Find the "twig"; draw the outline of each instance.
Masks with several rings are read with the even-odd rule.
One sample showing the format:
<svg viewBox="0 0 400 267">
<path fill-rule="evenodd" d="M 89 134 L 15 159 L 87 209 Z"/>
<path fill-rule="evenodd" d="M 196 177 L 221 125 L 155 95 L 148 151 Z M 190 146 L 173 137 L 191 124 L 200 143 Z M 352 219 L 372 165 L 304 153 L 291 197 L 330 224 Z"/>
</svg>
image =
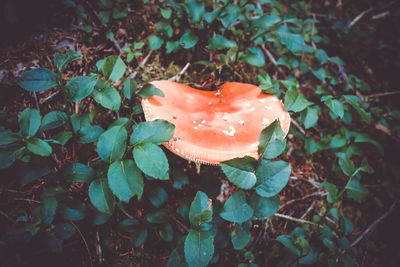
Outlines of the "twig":
<svg viewBox="0 0 400 267">
<path fill-rule="evenodd" d="M 18 198 L 14 198 L 14 200 L 24 201 L 36 203 L 40 204 L 42 202 L 35 200 L 30 199 Z"/>
<path fill-rule="evenodd" d="M 91 267 L 93 267 L 93 265 L 91 253 L 88 245 L 86 241 L 86 240 L 83 235 L 79 229 L 73 221 L 69 221 L 74 227 L 78 232 L 82 239 L 84 243 L 88 253 L 90 264 Z"/>
<path fill-rule="evenodd" d="M 261 45 L 262 49 L 269 59 L 281 74 L 285 77 L 286 75 L 284 71 L 279 67 L 276 60 L 272 54 L 265 46 L 266 45 Z"/>
<path fill-rule="evenodd" d="M 133 219 L 135 217 L 131 215 L 125 210 L 126 209 L 122 206 L 123 207 L 119 209 L 130 219 Z"/>
<path fill-rule="evenodd" d="M 102 249 L 100 243 L 100 239 L 99 232 L 97 229 L 96 234 L 96 238 L 97 242 L 96 247 L 96 253 L 98 257 L 98 263 L 101 264 L 104 262 L 104 258 L 102 256 Z"/>
<path fill-rule="evenodd" d="M 390 11 L 385 11 L 383 12 L 373 16 L 372 17 L 373 20 L 381 19 L 381 18 L 385 17 L 390 14 Z"/>
<path fill-rule="evenodd" d="M 282 214 L 278 213 L 275 213 L 275 216 L 289 220 L 301 223 L 304 223 L 313 225 L 317 225 L 317 224 L 310 221 L 309 221 L 302 219 L 297 218 Z"/>
<path fill-rule="evenodd" d="M 167 80 L 172 81 L 176 81 L 178 82 L 187 70 L 189 67 L 190 65 L 189 61 L 178 74 L 174 76 Z"/>
<path fill-rule="evenodd" d="M 57 91 L 52 94 L 44 98 L 42 98 L 39 100 L 39 104 L 42 104 L 49 100 L 61 92 L 59 91 Z"/>
<path fill-rule="evenodd" d="M 306 135 L 306 132 L 305 131 L 300 125 L 294 118 L 291 118 L 291 123 L 304 135 Z"/>
<path fill-rule="evenodd" d="M 295 180 L 299 180 L 307 182 L 314 186 L 314 187 L 319 188 L 320 188 L 320 183 L 316 181 L 312 180 L 310 180 L 303 178 L 294 176 L 290 176 L 289 179 Z"/>
<path fill-rule="evenodd" d="M 391 206 L 383 215 L 378 218 L 362 233 L 355 241 L 351 243 L 351 247 L 353 247 L 357 245 L 372 229 L 386 217 L 391 213 L 398 201 L 398 199 L 396 199 Z"/>
<path fill-rule="evenodd" d="M 306 211 L 300 218 L 300 219 L 304 219 L 313 208 L 316 202 L 314 200 L 312 203 Z"/>
<path fill-rule="evenodd" d="M 189 228 L 175 217 L 176 216 L 171 216 L 171 217 L 183 230 L 187 233 L 189 232 Z"/>
<path fill-rule="evenodd" d="M 393 95 L 400 94 L 400 91 L 393 91 L 391 92 L 386 92 L 374 94 L 369 95 L 365 96 L 366 99 L 376 97 L 388 96 Z"/>
<path fill-rule="evenodd" d="M 139 67 L 141 67 L 145 65 L 149 59 L 153 51 L 149 51 L 149 52 L 139 65 Z M 134 79 L 136 77 L 137 73 L 137 71 L 134 71 L 133 73 L 129 75 L 129 78 Z"/>
<path fill-rule="evenodd" d="M 373 8 L 368 8 L 370 9 L 365 10 L 362 12 L 351 21 L 348 25 L 348 27 L 349 29 L 355 25 L 355 23 L 357 23 L 363 16 L 367 14 L 373 10 Z"/>
<path fill-rule="evenodd" d="M 0 214 L 9 221 L 14 224 L 16 224 L 16 222 L 8 216 L 5 212 L 1 211 L 0 210 Z"/>
<path fill-rule="evenodd" d="M 264 223 L 257 236 L 257 237 L 253 243 L 251 249 L 250 247 L 250 251 L 254 251 L 257 247 L 259 243 L 262 236 L 264 236 L 268 227 L 270 219 L 268 218 L 267 218 Z"/>
<path fill-rule="evenodd" d="M 308 198 L 315 196 L 324 196 L 328 194 L 328 192 L 321 191 L 317 191 L 317 192 L 312 193 L 299 198 L 293 199 L 286 202 L 281 205 L 279 209 L 280 210 L 285 207 L 295 202 L 307 199 Z"/>
<path fill-rule="evenodd" d="M 40 109 L 38 99 L 36 92 L 33 92 L 34 99 L 35 101 L 35 105 L 37 109 L 39 112 L 40 114 Z"/>
</svg>

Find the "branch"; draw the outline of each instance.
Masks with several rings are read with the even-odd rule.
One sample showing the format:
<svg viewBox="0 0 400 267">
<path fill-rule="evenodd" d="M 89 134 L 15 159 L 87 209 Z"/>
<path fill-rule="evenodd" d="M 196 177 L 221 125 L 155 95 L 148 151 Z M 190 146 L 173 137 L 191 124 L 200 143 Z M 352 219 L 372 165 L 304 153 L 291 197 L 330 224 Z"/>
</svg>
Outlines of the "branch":
<svg viewBox="0 0 400 267">
<path fill-rule="evenodd" d="M 349 29 L 355 25 L 355 23 L 357 23 L 363 16 L 367 14 L 373 10 L 373 8 L 368 8 L 370 9 L 365 10 L 362 12 L 351 21 L 348 25 L 348 27 Z"/>
<path fill-rule="evenodd" d="M 357 245 L 372 229 L 386 217 L 391 213 L 398 201 L 398 199 L 396 199 L 388 210 L 380 217 L 375 220 L 353 243 L 351 243 L 351 247 L 353 247 Z"/>
<path fill-rule="evenodd" d="M 91 267 L 93 267 L 93 265 L 91 253 L 89 249 L 89 247 L 86 241 L 86 240 L 83 235 L 79 229 L 73 221 L 69 221 L 74 227 L 78 232 L 84 243 L 88 253 L 90 264 Z"/>
<path fill-rule="evenodd" d="M 400 91 L 393 91 L 391 92 L 386 92 L 374 94 L 369 95 L 365 96 L 366 99 L 376 97 L 388 96 L 393 95 L 400 94 Z"/>
<path fill-rule="evenodd" d="M 174 76 L 167 80 L 172 81 L 176 81 L 178 82 L 187 70 L 189 67 L 190 65 L 189 61 L 178 74 Z"/>
<path fill-rule="evenodd" d="M 306 135 L 306 132 L 294 118 L 291 118 L 291 123 L 304 135 Z"/>
<path fill-rule="evenodd" d="M 301 223 L 304 223 L 313 225 L 317 225 L 317 224 L 310 221 L 309 221 L 302 219 L 297 218 L 282 214 L 278 213 L 275 213 L 275 216 L 289 220 Z"/>
</svg>

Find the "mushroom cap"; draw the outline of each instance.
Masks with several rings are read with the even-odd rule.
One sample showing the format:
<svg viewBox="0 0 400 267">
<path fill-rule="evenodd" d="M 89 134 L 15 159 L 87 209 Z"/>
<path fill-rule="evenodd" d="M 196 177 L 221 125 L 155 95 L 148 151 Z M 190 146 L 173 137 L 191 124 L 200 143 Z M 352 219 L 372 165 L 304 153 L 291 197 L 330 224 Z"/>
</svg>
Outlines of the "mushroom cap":
<svg viewBox="0 0 400 267">
<path fill-rule="evenodd" d="M 169 81 L 153 81 L 152 84 L 163 92 L 165 96 L 161 97 L 156 95 L 146 99 L 142 99 L 142 105 L 146 120 L 151 121 L 157 119 L 162 119 L 175 124 L 174 138 L 164 144 L 170 151 L 186 159 L 197 162 L 216 165 L 223 161 L 238 157 L 250 156 L 258 159 L 258 141 L 261 131 L 275 120 L 279 118 L 283 132 L 287 135 L 290 125 L 290 116 L 279 99 L 273 95 L 266 94 L 258 87 L 250 84 L 234 82 L 227 83 L 221 86 L 219 94 L 215 91 L 206 91 L 195 89 L 180 83 Z"/>
</svg>

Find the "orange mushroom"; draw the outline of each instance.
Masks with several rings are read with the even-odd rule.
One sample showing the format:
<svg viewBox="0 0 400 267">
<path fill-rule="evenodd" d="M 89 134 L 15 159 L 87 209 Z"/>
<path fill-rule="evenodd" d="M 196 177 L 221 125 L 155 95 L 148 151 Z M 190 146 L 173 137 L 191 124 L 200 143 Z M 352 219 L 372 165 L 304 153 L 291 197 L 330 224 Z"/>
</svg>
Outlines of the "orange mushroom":
<svg viewBox="0 0 400 267">
<path fill-rule="evenodd" d="M 161 90 L 165 96 L 161 97 L 156 95 L 146 99 L 141 99 L 146 121 L 161 119 L 171 122 L 175 125 L 174 137 L 164 144 L 170 151 L 188 160 L 200 163 L 216 165 L 223 161 L 238 157 L 250 156 L 258 159 L 258 139 L 262 130 L 275 120 L 279 118 L 283 132 L 287 134 L 290 124 L 290 116 L 279 99 L 273 95 L 263 93 L 259 87 L 249 84 L 233 82 L 222 85 L 218 91 L 206 91 L 195 89 L 180 83 L 169 81 L 155 81 L 151 83 Z"/>
</svg>

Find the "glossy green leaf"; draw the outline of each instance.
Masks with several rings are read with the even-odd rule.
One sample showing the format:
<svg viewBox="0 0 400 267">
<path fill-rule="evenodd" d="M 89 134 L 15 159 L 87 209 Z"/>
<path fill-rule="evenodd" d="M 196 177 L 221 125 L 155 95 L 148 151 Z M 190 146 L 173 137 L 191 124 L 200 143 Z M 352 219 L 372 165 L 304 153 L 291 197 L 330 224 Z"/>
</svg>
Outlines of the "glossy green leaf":
<svg viewBox="0 0 400 267">
<path fill-rule="evenodd" d="M 140 97 L 144 98 L 148 98 L 153 96 L 156 95 L 163 97 L 165 96 L 163 92 L 159 89 L 154 86 L 155 85 L 149 84 L 147 84 L 143 86 L 138 94 Z"/>
<path fill-rule="evenodd" d="M 114 161 L 110 166 L 108 172 L 108 180 L 109 186 L 114 195 L 118 197 L 122 201 L 128 203 L 131 198 L 136 194 L 139 200 L 142 197 L 144 184 L 142 174 L 136 165 L 132 160 L 125 160 L 123 161 Z"/>
<path fill-rule="evenodd" d="M 110 128 L 99 136 L 97 147 L 97 151 L 100 157 L 103 161 L 111 163 L 111 162 L 122 159 L 124 155 L 126 149 L 127 131 L 125 127 L 121 126 L 115 126 Z"/>
<path fill-rule="evenodd" d="M 164 241 L 168 242 L 172 241 L 174 234 L 173 228 L 172 228 L 171 224 L 166 224 L 163 229 L 159 230 L 159 235 Z"/>
<path fill-rule="evenodd" d="M 161 47 L 164 42 L 164 40 L 160 37 L 156 35 L 152 35 L 154 36 L 151 36 L 148 40 L 149 49 L 152 50 L 157 50 Z"/>
<path fill-rule="evenodd" d="M 112 214 L 114 212 L 115 204 L 115 200 L 114 196 L 109 188 L 107 183 L 107 179 L 103 178 L 99 179 L 97 179 L 92 181 L 89 187 L 89 191 L 88 192 L 89 198 L 94 207 L 100 211 L 100 212 L 108 214 Z"/>
<path fill-rule="evenodd" d="M 135 93 L 137 88 L 137 84 L 135 80 L 129 78 L 124 81 L 123 86 L 124 86 L 122 92 L 124 96 L 128 99 L 131 99 L 132 97 Z"/>
<path fill-rule="evenodd" d="M 21 141 L 22 141 L 22 137 L 21 137 L 17 134 L 9 130 L 5 129 L 6 130 L 0 130 L 0 148 L 9 146 L 17 143 Z"/>
<path fill-rule="evenodd" d="M 289 163 L 284 161 L 269 161 L 263 160 L 262 164 L 257 170 L 256 174 L 257 178 L 257 182 L 256 191 L 260 196 L 265 197 L 272 197 L 280 192 L 286 185 L 289 179 L 291 171 L 291 167 Z"/>
<path fill-rule="evenodd" d="M 40 131 L 45 131 L 57 128 L 63 125 L 68 121 L 68 117 L 66 113 L 59 111 L 54 111 L 50 112 L 43 117 L 40 128 Z"/>
<path fill-rule="evenodd" d="M 263 67 L 265 64 L 265 57 L 263 51 L 258 47 L 251 47 L 247 49 L 248 53 L 242 55 L 241 60 L 242 61 L 254 66 L 259 67 Z"/>
<path fill-rule="evenodd" d="M 165 46 L 167 54 L 171 53 L 172 52 L 176 52 L 180 47 L 180 43 L 179 39 L 178 41 L 169 41 L 171 40 L 167 41 Z"/>
<path fill-rule="evenodd" d="M 321 49 L 317 49 L 315 52 L 315 57 L 323 64 L 324 64 L 328 61 L 328 57 L 327 53 L 323 50 Z"/>
<path fill-rule="evenodd" d="M 234 229 L 232 230 L 231 235 L 231 239 L 233 246 L 235 250 L 240 250 L 244 249 L 251 239 L 251 234 L 248 228 L 244 227 L 240 224 L 236 224 Z"/>
<path fill-rule="evenodd" d="M 58 204 L 57 200 L 54 198 L 51 197 L 43 199 L 40 207 L 40 211 L 41 217 L 43 222 L 48 225 L 51 224 L 54 218 Z"/>
<path fill-rule="evenodd" d="M 62 205 L 60 208 L 60 213 L 65 219 L 73 221 L 78 221 L 83 219 L 87 216 L 86 215 L 88 209 L 85 203 L 81 203 L 81 204 L 73 206 Z"/>
<path fill-rule="evenodd" d="M 169 19 L 171 17 L 172 11 L 171 9 L 167 8 L 160 8 L 161 13 L 164 19 Z"/>
<path fill-rule="evenodd" d="M 300 118 L 299 117 L 300 122 L 304 125 L 306 129 L 308 129 L 315 126 L 317 123 L 319 118 L 320 108 L 317 106 L 310 106 L 305 109 L 306 110 L 301 111 Z"/>
<path fill-rule="evenodd" d="M 236 46 L 237 46 L 237 43 L 235 41 L 229 40 L 224 37 L 221 35 L 217 34 L 208 41 L 208 43 L 207 48 L 211 50 L 217 49 L 218 50 L 229 48 Z"/>
<path fill-rule="evenodd" d="M 321 182 L 321 187 L 325 188 L 328 191 L 327 200 L 329 203 L 333 203 L 336 202 L 338 193 L 338 191 L 337 187 L 333 184 L 329 182 L 325 181 L 322 184 Z"/>
<path fill-rule="evenodd" d="M 362 100 L 358 97 L 354 95 L 344 95 L 345 100 L 353 107 L 364 121 L 369 124 L 371 123 L 371 113 L 366 111 L 365 110 L 363 106 Z"/>
<path fill-rule="evenodd" d="M 26 90 L 34 92 L 38 92 L 46 90 L 51 88 L 57 86 L 56 78 L 56 74 L 50 70 L 45 68 L 38 68 L 36 69 L 32 69 L 27 71 L 22 74 L 19 80 L 18 85 L 25 89 Z"/>
<path fill-rule="evenodd" d="M 323 81 L 326 77 L 326 73 L 324 69 L 322 68 L 318 68 L 320 69 L 312 70 L 312 72 L 316 78 L 317 77 L 319 80 Z"/>
<path fill-rule="evenodd" d="M 136 232 L 140 226 L 140 221 L 134 218 L 127 218 L 129 219 L 125 219 L 119 223 L 118 227 L 121 231 L 131 233 Z"/>
<path fill-rule="evenodd" d="M 295 87 L 289 87 L 285 95 L 284 100 L 284 106 L 287 111 L 299 112 L 311 105 L 311 102 L 307 100 L 307 99 L 304 95 L 300 93 L 299 89 Z"/>
<path fill-rule="evenodd" d="M 199 40 L 199 37 L 195 35 L 192 31 L 188 30 L 182 35 L 182 36 L 180 39 L 180 43 L 183 44 L 183 48 L 188 49 L 192 48 L 196 45 Z"/>
<path fill-rule="evenodd" d="M 254 216 L 259 219 L 263 220 L 274 215 L 278 210 L 280 206 L 280 197 L 276 195 L 273 197 L 268 198 L 266 197 L 262 197 L 256 194 L 252 194 L 249 203 L 252 208 L 253 208 L 254 212 Z"/>
<path fill-rule="evenodd" d="M 69 141 L 72 136 L 72 132 L 71 131 L 67 131 L 65 132 L 61 132 L 54 136 L 52 138 L 53 141 L 63 146 Z"/>
<path fill-rule="evenodd" d="M 168 194 L 167 193 L 162 187 L 158 186 L 154 188 L 148 193 L 148 197 L 153 206 L 158 207 L 160 207 L 167 202 L 168 198 Z"/>
<path fill-rule="evenodd" d="M 63 175 L 64 178 L 69 182 L 73 182 L 88 183 L 95 177 L 95 173 L 93 168 L 89 167 L 88 166 L 78 162 L 74 163 L 68 163 L 64 166 L 62 171 Z"/>
<path fill-rule="evenodd" d="M 71 100 L 74 102 L 80 101 L 90 95 L 95 87 L 96 81 L 93 77 L 83 76 L 79 76 L 71 79 L 66 85 L 67 88 L 71 97 Z"/>
<path fill-rule="evenodd" d="M 189 212 L 189 220 L 192 226 L 197 227 L 204 223 L 208 222 L 211 220 L 212 214 L 212 206 L 211 201 L 206 194 L 199 190 L 196 194 L 195 198 L 191 204 Z"/>
<path fill-rule="evenodd" d="M 26 148 L 33 153 L 40 156 L 50 156 L 52 152 L 52 147 L 46 142 L 40 139 L 35 137 L 28 140 Z"/>
<path fill-rule="evenodd" d="M 200 267 L 207 266 L 211 259 L 214 253 L 214 238 L 212 234 L 208 231 L 203 231 L 195 230 L 191 229 L 185 239 L 184 248 L 185 259 L 189 266 L 194 267 Z"/>
<path fill-rule="evenodd" d="M 97 141 L 100 136 L 104 131 L 100 126 L 96 125 L 86 125 L 88 126 L 83 126 L 78 132 L 78 133 L 80 136 L 79 140 L 78 138 L 78 143 L 87 144 L 87 143 L 91 143 Z"/>
<path fill-rule="evenodd" d="M 67 53 L 55 53 L 54 56 L 54 63 L 57 68 L 60 72 L 70 63 L 83 57 L 82 54 L 79 53 L 75 51 L 69 49 L 65 52 Z"/>
<path fill-rule="evenodd" d="M 131 242 L 134 247 L 138 247 L 142 245 L 146 241 L 148 234 L 148 233 L 147 229 L 141 229 L 135 232 L 131 235 Z"/>
<path fill-rule="evenodd" d="M 260 156 L 260 161 L 264 158 L 269 159 L 275 158 L 281 154 L 285 148 L 286 142 L 283 138 L 284 137 L 284 133 L 281 128 L 279 120 L 275 120 L 275 121 L 262 130 L 259 136 L 259 141 L 258 152 Z"/>
<path fill-rule="evenodd" d="M 114 111 L 118 111 L 120 109 L 121 101 L 121 97 L 119 93 L 115 88 L 111 87 L 107 84 L 105 84 L 98 86 L 99 84 L 98 82 L 92 92 L 92 96 L 93 96 L 95 101 L 101 105 L 106 108 Z"/>
<path fill-rule="evenodd" d="M 169 218 L 168 212 L 165 210 L 160 210 L 150 213 L 147 214 L 146 217 L 147 222 L 152 223 L 158 223 L 160 224 L 168 222 Z"/>
<path fill-rule="evenodd" d="M 115 82 L 119 80 L 124 74 L 126 69 L 126 66 L 122 59 L 118 56 L 114 55 L 110 56 L 106 58 L 102 67 L 102 73 L 104 74 L 105 78 L 111 81 Z"/>
<path fill-rule="evenodd" d="M 238 191 L 231 195 L 228 199 L 224 204 L 223 208 L 220 214 L 221 217 L 226 220 L 232 222 L 240 223 L 244 222 L 248 220 L 252 217 L 254 212 L 252 208 L 247 204 L 246 200 L 246 196 L 244 192 L 242 191 Z"/>
<path fill-rule="evenodd" d="M 135 146 L 133 150 L 133 156 L 136 163 L 140 170 L 141 170 L 146 174 L 157 179 L 164 180 L 169 180 L 169 166 L 168 161 L 162 149 L 156 145 L 151 143 L 146 143 L 139 145 Z"/>
<path fill-rule="evenodd" d="M 331 98 L 333 97 L 331 96 L 327 96 L 329 97 L 323 96 L 321 99 L 328 107 L 332 112 L 340 118 L 343 118 L 344 114 L 344 109 L 343 104 L 339 100 Z"/>
<path fill-rule="evenodd" d="M 280 42 L 284 45 L 292 52 L 296 54 L 302 52 L 312 52 L 314 51 L 313 47 L 307 46 L 304 42 L 305 40 L 303 35 L 289 32 L 290 31 L 285 30 L 284 26 L 278 29 L 278 30 L 274 32 L 277 36 Z"/>
<path fill-rule="evenodd" d="M 251 189 L 255 184 L 257 180 L 255 173 L 255 166 L 257 162 L 254 158 L 248 157 L 238 158 L 222 162 L 220 164 L 222 170 L 227 177 L 229 181 L 230 181 L 240 188 L 245 189 Z"/>
<path fill-rule="evenodd" d="M 137 145 L 138 144 L 142 144 L 151 143 L 159 145 L 170 140 L 173 136 L 174 131 L 176 127 L 171 123 L 167 121 L 163 120 L 154 120 L 147 122 L 142 122 L 136 125 L 130 139 L 131 144 Z"/>
<path fill-rule="evenodd" d="M 56 225 L 55 226 L 55 236 L 60 239 L 63 240 L 64 240 L 68 239 L 74 235 L 76 231 L 73 225 L 69 223 L 61 223 Z"/>
<path fill-rule="evenodd" d="M 28 137 L 34 136 L 37 132 L 41 124 L 41 117 L 40 112 L 36 109 L 25 108 L 18 116 L 18 121 L 20 128 L 20 130 L 23 136 Z"/>
</svg>

